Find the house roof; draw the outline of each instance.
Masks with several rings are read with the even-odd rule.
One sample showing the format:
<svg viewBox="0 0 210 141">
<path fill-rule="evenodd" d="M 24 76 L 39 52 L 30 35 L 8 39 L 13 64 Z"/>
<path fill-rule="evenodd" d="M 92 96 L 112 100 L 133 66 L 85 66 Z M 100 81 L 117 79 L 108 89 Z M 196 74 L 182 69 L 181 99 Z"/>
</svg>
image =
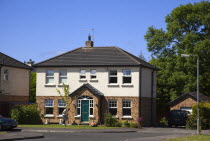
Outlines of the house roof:
<svg viewBox="0 0 210 141">
<path fill-rule="evenodd" d="M 90 66 L 141 66 L 139 65 L 150 68 L 155 69 L 155 66 L 154 66 L 139 58 L 117 47 L 112 46 L 110 47 L 81 47 L 71 51 L 65 53 L 47 60 L 43 61 L 39 63 L 35 64 L 35 67 L 67 67 L 72 66 L 70 67 L 85 66 L 83 67 Z"/>
<path fill-rule="evenodd" d="M 190 97 L 191 98 L 195 100 L 196 102 L 197 100 L 197 92 L 190 92 L 186 93 L 182 95 L 176 99 L 168 103 L 171 107 L 177 104 L 186 99 Z M 210 97 L 207 96 L 201 93 L 199 93 L 199 101 L 202 102 L 210 102 Z"/>
<path fill-rule="evenodd" d="M 3 66 L 7 66 L 20 68 L 27 69 L 31 69 L 31 67 L 13 58 L 1 52 L 0 53 L 0 65 Z"/>
<path fill-rule="evenodd" d="M 77 89 L 75 91 L 68 95 L 71 96 L 75 94 L 79 91 L 83 89 L 88 89 L 93 95 L 97 96 L 101 96 L 105 95 L 90 84 L 88 83 L 86 83 L 84 84 Z"/>
</svg>

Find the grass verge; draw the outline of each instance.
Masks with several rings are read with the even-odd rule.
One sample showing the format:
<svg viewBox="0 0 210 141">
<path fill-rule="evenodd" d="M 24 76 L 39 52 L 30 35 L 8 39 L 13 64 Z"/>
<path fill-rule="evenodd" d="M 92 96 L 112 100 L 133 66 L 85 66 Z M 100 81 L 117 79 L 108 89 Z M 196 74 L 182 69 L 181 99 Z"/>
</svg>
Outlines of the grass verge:
<svg viewBox="0 0 210 141">
<path fill-rule="evenodd" d="M 7 132 L 1 132 L 0 130 L 0 134 L 5 134 Z"/>
<path fill-rule="evenodd" d="M 192 136 L 182 137 L 169 139 L 163 140 L 166 141 L 210 141 L 210 135 L 194 135 Z"/>
<path fill-rule="evenodd" d="M 91 127 L 88 125 L 68 125 L 65 127 L 64 125 L 54 124 L 51 124 L 47 125 L 18 125 L 18 127 L 24 127 L 39 128 L 62 128 L 77 129 L 106 129 L 117 128 L 121 128 L 119 127 L 111 127 L 101 126 L 95 127 Z"/>
</svg>

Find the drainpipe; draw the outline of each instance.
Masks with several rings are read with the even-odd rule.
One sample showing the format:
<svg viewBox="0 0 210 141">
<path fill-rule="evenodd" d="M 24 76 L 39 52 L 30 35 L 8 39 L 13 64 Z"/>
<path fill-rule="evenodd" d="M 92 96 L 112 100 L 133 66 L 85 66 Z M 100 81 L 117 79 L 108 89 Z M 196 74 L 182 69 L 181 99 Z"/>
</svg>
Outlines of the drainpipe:
<svg viewBox="0 0 210 141">
<path fill-rule="evenodd" d="M 151 77 L 151 126 L 153 123 L 153 85 L 154 77 L 153 79 L 154 75 L 154 70 L 152 70 Z"/>
<path fill-rule="evenodd" d="M 1 75 L 2 70 L 1 72 L 4 62 L 4 59 L 3 59 L 1 64 L 0 65 L 0 92 L 2 87 L 1 88 L 1 84 L 2 78 L 1 79 L 2 73 Z"/>
<path fill-rule="evenodd" d="M 139 69 L 139 116 L 137 117 L 141 117 L 141 95 L 142 81 L 142 66 L 140 66 Z"/>
</svg>

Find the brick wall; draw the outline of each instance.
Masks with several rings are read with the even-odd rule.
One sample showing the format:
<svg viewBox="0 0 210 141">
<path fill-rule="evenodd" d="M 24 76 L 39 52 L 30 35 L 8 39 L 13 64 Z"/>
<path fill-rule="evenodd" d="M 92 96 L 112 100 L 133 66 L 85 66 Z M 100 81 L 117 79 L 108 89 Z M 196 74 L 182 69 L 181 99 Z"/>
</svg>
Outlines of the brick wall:
<svg viewBox="0 0 210 141">
<path fill-rule="evenodd" d="M 188 98 L 186 99 L 171 107 L 170 106 L 170 110 L 180 110 L 181 107 L 191 107 L 197 103 L 195 100 L 191 98 Z"/>
<path fill-rule="evenodd" d="M 0 101 L 5 102 L 29 102 L 29 96 L 22 96 L 8 95 L 1 95 L 0 97 Z"/>
</svg>

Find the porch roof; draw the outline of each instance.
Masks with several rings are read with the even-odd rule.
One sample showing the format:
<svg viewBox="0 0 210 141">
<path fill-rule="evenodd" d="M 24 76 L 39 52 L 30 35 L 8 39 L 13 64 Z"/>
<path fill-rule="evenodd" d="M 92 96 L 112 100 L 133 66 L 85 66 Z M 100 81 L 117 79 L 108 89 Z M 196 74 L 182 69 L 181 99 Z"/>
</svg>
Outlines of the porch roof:
<svg viewBox="0 0 210 141">
<path fill-rule="evenodd" d="M 100 96 L 104 96 L 104 94 L 90 84 L 88 83 L 84 83 L 84 84 L 70 94 L 69 95 L 70 97 L 78 92 L 79 90 L 84 89 L 88 89 L 93 95 Z"/>
</svg>

